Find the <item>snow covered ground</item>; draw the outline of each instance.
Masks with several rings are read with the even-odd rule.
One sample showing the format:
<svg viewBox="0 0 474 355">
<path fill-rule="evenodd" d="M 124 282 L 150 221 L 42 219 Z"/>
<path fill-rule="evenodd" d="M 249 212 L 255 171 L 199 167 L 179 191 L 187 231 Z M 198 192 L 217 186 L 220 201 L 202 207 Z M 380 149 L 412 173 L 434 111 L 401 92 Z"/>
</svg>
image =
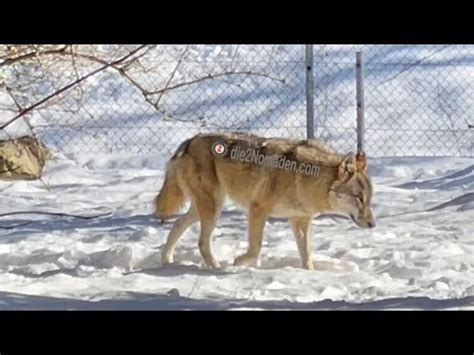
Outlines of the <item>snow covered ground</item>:
<svg viewBox="0 0 474 355">
<path fill-rule="evenodd" d="M 0 182 L 1 197 L 0 213 L 37 210 L 83 215 L 112 214 L 92 220 L 42 215 L 13 215 L 0 217 L 0 309 L 474 309 L 474 160 L 465 158 L 380 158 L 369 161 L 375 189 L 373 207 L 378 226 L 371 230 L 358 229 L 351 221 L 337 217 L 327 217 L 314 220 L 314 271 L 301 270 L 296 244 L 286 221 L 274 219 L 267 223 L 260 268 L 238 268 L 231 266 L 233 259 L 246 249 L 246 217 L 229 203 L 215 231 L 214 251 L 224 268 L 214 271 L 203 268 L 197 245 L 198 224 L 183 236 L 176 250 L 176 265 L 160 266 L 160 251 L 173 221 L 160 225 L 151 217 L 152 201 L 162 183 L 164 161 L 153 156 L 127 156 L 122 154 L 102 156 L 60 156 L 47 163 L 44 179 L 48 189 L 40 182 Z"/>
<path fill-rule="evenodd" d="M 378 227 L 364 231 L 342 217 L 323 217 L 314 221 L 314 271 L 302 270 L 295 242 L 286 221 L 275 219 L 267 223 L 260 268 L 236 268 L 230 265 L 246 248 L 246 217 L 231 204 L 227 205 L 215 233 L 214 251 L 224 268 L 217 271 L 204 270 L 197 247 L 198 225 L 182 237 L 176 252 L 177 265 L 161 267 L 159 253 L 174 220 L 161 225 L 151 216 L 152 201 L 162 184 L 164 162 L 182 141 L 200 131 L 224 129 L 246 130 L 268 136 L 305 137 L 304 51 L 303 46 L 190 46 L 188 56 L 175 74 L 174 83 L 185 82 L 210 73 L 232 70 L 271 74 L 273 78 L 240 75 L 222 80 L 209 80 L 166 93 L 161 103 L 165 112 L 158 112 L 145 102 L 141 94 L 113 72 L 104 72 L 85 83 L 81 109 L 54 107 L 33 112 L 29 118 L 42 140 L 55 152 L 70 153 L 47 163 L 43 182 L 0 182 L 2 201 L 0 205 L 0 309 L 474 309 L 474 159 L 464 158 L 381 158 L 408 154 L 421 155 L 473 156 L 473 130 L 465 128 L 474 113 L 472 83 L 474 76 L 472 46 L 319 46 L 315 51 L 316 75 L 315 101 L 316 135 L 341 152 L 355 148 L 355 94 L 354 51 L 362 48 L 366 62 L 367 146 L 369 156 L 380 156 L 369 163 L 375 186 L 373 206 Z M 158 46 L 143 58 L 150 71 L 133 73 L 150 90 L 161 88 L 168 80 L 185 46 Z M 107 214 L 101 218 L 89 219 L 28 214 L 1 215 L 19 211 L 47 211 L 89 216 Z M 24 98 L 37 99 L 51 93 L 41 80 Z M 57 87 L 69 83 L 71 70 L 52 70 Z M 30 133 L 22 120 L 8 128 L 9 137 Z M 0 105 L 15 109 L 13 101 L 0 94 Z M 84 156 L 85 152 L 108 154 Z M 21 82 L 13 76 L 10 84 Z M 2 123 L 10 117 L 2 113 Z"/>
</svg>

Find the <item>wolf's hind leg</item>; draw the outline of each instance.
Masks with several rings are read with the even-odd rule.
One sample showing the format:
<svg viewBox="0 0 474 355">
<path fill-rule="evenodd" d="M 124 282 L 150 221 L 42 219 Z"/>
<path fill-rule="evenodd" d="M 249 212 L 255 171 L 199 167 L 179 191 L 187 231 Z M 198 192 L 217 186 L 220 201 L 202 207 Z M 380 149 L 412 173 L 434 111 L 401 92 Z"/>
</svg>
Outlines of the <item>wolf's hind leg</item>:
<svg viewBox="0 0 474 355">
<path fill-rule="evenodd" d="M 217 197 L 207 193 L 201 192 L 196 199 L 197 208 L 199 215 L 201 231 L 200 229 L 199 245 L 199 249 L 202 256 L 207 267 L 212 268 L 219 268 L 220 266 L 213 256 L 212 251 L 212 233 L 215 227 L 221 211 L 222 203 Z"/>
<path fill-rule="evenodd" d="M 302 217 L 300 218 L 291 218 L 290 221 L 291 225 L 296 241 L 299 253 L 301 257 L 302 263 L 302 267 L 309 270 L 313 270 L 312 255 L 312 217 Z"/>
<path fill-rule="evenodd" d="M 268 216 L 260 207 L 256 206 L 251 206 L 249 210 L 248 217 L 248 231 L 249 245 L 248 249 L 246 253 L 236 258 L 234 262 L 234 266 L 242 266 L 251 264 L 256 262 L 260 254 L 263 238 L 264 227 Z"/>
<path fill-rule="evenodd" d="M 177 243 L 179 239 L 188 228 L 199 220 L 199 215 L 195 205 L 192 203 L 187 213 L 182 216 L 176 221 L 171 230 L 168 236 L 166 244 L 163 249 L 161 259 L 163 265 L 173 263 L 174 259 L 173 255 Z"/>
</svg>

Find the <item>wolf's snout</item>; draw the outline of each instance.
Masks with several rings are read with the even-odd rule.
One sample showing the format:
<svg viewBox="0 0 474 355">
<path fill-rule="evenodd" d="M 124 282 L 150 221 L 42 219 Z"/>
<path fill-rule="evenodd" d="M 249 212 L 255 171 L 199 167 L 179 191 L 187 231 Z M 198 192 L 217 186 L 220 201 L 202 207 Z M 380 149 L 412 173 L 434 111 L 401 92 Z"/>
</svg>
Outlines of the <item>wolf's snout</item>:
<svg viewBox="0 0 474 355">
<path fill-rule="evenodd" d="M 368 228 L 374 228 L 376 226 L 375 222 L 368 222 L 367 224 Z"/>
</svg>

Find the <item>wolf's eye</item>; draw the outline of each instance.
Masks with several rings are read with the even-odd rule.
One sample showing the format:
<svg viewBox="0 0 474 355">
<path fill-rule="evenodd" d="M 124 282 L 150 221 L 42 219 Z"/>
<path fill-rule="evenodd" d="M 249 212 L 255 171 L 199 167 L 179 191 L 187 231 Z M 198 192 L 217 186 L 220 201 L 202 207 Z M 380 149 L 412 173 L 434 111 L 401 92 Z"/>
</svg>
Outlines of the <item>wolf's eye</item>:
<svg viewBox="0 0 474 355">
<path fill-rule="evenodd" d="M 364 201 L 364 197 L 362 192 L 358 195 L 358 199 L 362 202 Z"/>
</svg>

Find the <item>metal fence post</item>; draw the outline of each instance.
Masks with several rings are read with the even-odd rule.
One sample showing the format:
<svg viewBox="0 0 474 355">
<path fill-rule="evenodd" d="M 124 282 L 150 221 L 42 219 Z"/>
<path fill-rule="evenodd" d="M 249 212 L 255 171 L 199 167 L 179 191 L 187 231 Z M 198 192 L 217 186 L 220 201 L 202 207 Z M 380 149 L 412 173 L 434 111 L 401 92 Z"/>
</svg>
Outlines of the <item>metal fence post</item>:
<svg viewBox="0 0 474 355">
<path fill-rule="evenodd" d="M 306 101 L 307 131 L 307 139 L 314 138 L 314 85 L 313 62 L 313 45 L 305 45 L 306 52 L 305 56 L 306 76 Z"/>
<path fill-rule="evenodd" d="M 362 52 L 356 52 L 356 85 L 357 107 L 357 152 L 364 152 L 364 148 L 365 118 L 364 87 L 363 79 L 364 75 L 364 66 Z"/>
</svg>

